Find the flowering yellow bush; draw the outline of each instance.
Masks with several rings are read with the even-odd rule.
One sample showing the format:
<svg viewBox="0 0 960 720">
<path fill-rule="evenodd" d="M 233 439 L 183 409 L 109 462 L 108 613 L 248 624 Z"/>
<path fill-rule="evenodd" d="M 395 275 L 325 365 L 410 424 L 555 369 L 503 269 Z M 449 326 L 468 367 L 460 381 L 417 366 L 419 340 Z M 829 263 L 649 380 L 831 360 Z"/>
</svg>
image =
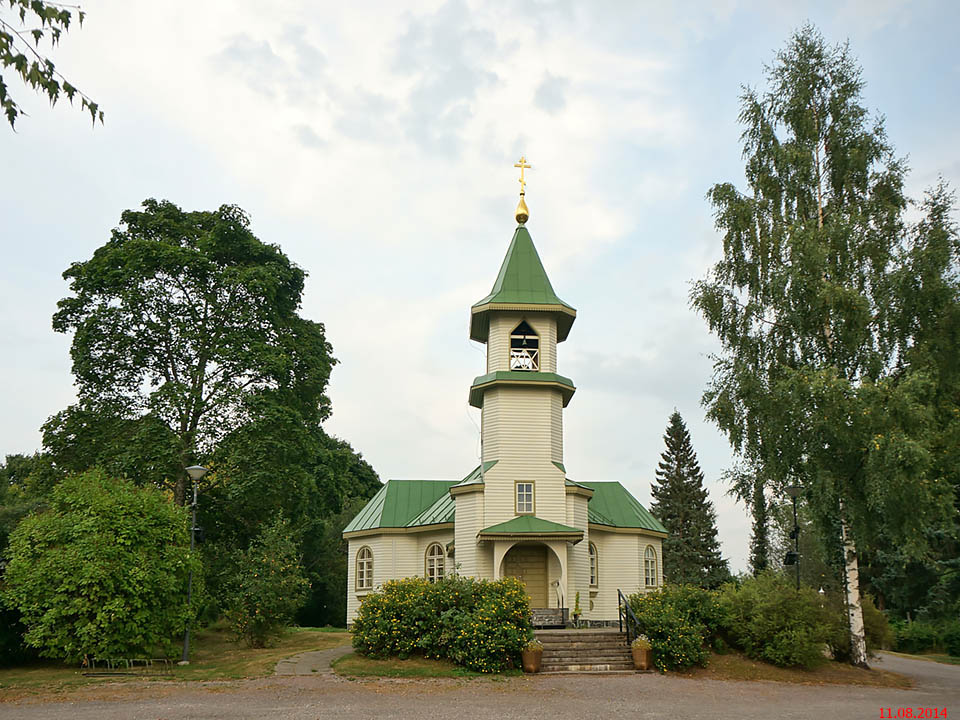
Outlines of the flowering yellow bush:
<svg viewBox="0 0 960 720">
<path fill-rule="evenodd" d="M 366 595 L 353 625 L 353 646 L 361 654 L 381 658 L 391 656 L 406 657 L 415 654 L 430 658 L 448 658 L 467 668 L 481 672 L 499 672 L 519 665 L 520 652 L 532 635 L 529 601 L 520 582 L 512 577 L 497 581 L 485 581 L 453 576 L 433 584 L 422 578 L 410 578 L 386 582 L 380 591 Z"/>
</svg>

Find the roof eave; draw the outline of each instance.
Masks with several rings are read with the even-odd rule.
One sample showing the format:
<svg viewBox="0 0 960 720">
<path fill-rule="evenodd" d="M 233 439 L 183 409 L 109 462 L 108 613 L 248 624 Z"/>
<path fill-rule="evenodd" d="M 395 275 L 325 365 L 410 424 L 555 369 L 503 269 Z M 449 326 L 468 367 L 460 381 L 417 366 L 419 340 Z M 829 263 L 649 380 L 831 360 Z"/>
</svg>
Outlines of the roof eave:
<svg viewBox="0 0 960 720">
<path fill-rule="evenodd" d="M 542 312 L 552 313 L 556 315 L 557 327 L 557 342 L 562 342 L 566 340 L 573 323 L 577 315 L 577 310 L 562 302 L 556 303 L 497 302 L 496 302 L 486 298 L 471 307 L 471 323 L 470 336 L 472 340 L 484 343 L 488 342 L 489 330 L 489 311 Z"/>
</svg>

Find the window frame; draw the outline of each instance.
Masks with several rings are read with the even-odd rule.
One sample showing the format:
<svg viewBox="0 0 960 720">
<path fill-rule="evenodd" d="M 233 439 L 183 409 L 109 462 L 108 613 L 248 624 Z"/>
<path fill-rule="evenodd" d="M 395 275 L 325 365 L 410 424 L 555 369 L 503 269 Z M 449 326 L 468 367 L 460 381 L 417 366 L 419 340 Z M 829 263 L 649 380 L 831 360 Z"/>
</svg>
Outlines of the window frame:
<svg viewBox="0 0 960 720">
<path fill-rule="evenodd" d="M 357 551 L 355 559 L 355 591 L 368 591 L 373 590 L 374 555 L 372 550 L 367 544 L 360 547 Z M 361 563 L 363 563 L 363 570 L 361 570 Z"/>
<path fill-rule="evenodd" d="M 644 581 L 645 587 L 658 587 L 658 555 L 653 545 L 648 544 L 644 551 Z M 652 583 L 650 582 L 651 576 L 650 571 L 652 565 Z"/>
<path fill-rule="evenodd" d="M 442 581 L 445 577 L 446 552 L 442 544 L 438 542 L 433 542 L 428 545 L 424 554 L 424 576 L 427 581 L 432 583 Z M 435 548 L 440 550 L 438 555 L 431 555 L 431 551 Z M 431 565 L 431 560 L 433 563 L 433 576 L 430 575 Z"/>
<path fill-rule="evenodd" d="M 514 500 L 515 498 L 515 514 L 520 515 L 531 515 L 535 514 L 536 508 L 536 497 L 535 482 L 531 480 L 519 480 L 515 482 Z M 520 510 L 520 485 L 530 485 L 530 510 Z"/>
<path fill-rule="evenodd" d="M 588 550 L 590 573 L 590 581 L 589 586 L 592 588 L 597 588 L 599 584 L 599 555 L 597 547 L 593 542 L 588 542 Z"/>
</svg>

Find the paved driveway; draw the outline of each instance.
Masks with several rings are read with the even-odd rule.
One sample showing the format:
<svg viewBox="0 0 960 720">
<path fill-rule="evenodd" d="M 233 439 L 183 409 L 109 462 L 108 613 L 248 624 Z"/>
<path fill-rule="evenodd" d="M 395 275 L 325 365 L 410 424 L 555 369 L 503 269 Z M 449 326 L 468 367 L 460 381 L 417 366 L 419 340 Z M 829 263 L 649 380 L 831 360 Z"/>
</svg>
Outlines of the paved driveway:
<svg viewBox="0 0 960 720">
<path fill-rule="evenodd" d="M 55 700 L 0 704 L 0 718 L 22 718 L 26 720 L 88 720 L 108 718 L 155 720 L 222 719 L 315 720 L 319 718 L 343 718 L 351 720 L 394 718 L 449 718 L 453 720 L 580 720 L 584 718 L 675 718 L 713 720 L 720 718 L 802 718 L 806 720 L 879 719 L 881 708 L 896 708 L 947 707 L 950 717 L 960 718 L 960 666 L 948 666 L 885 655 L 876 666 L 914 676 L 916 687 L 910 691 L 847 686 L 813 686 L 760 682 L 728 682 L 687 679 L 660 675 L 519 677 L 507 679 L 345 681 L 329 675 L 274 677 L 261 680 L 224 683 L 184 684 L 173 683 L 114 686 L 80 690 Z"/>
</svg>

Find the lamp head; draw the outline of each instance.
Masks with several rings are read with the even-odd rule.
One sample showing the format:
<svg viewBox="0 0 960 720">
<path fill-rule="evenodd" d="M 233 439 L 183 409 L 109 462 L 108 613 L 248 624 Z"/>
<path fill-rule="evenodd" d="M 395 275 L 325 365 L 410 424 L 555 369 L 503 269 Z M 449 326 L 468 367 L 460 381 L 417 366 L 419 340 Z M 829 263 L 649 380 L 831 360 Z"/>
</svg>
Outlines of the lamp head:
<svg viewBox="0 0 960 720">
<path fill-rule="evenodd" d="M 201 479 L 208 471 L 208 469 L 198 465 L 193 466 L 186 467 L 186 471 L 190 477 L 193 481 L 197 481 Z"/>
<path fill-rule="evenodd" d="M 802 487 L 795 485 L 790 485 L 785 488 L 786 494 L 794 500 L 798 498 L 802 492 Z"/>
</svg>

